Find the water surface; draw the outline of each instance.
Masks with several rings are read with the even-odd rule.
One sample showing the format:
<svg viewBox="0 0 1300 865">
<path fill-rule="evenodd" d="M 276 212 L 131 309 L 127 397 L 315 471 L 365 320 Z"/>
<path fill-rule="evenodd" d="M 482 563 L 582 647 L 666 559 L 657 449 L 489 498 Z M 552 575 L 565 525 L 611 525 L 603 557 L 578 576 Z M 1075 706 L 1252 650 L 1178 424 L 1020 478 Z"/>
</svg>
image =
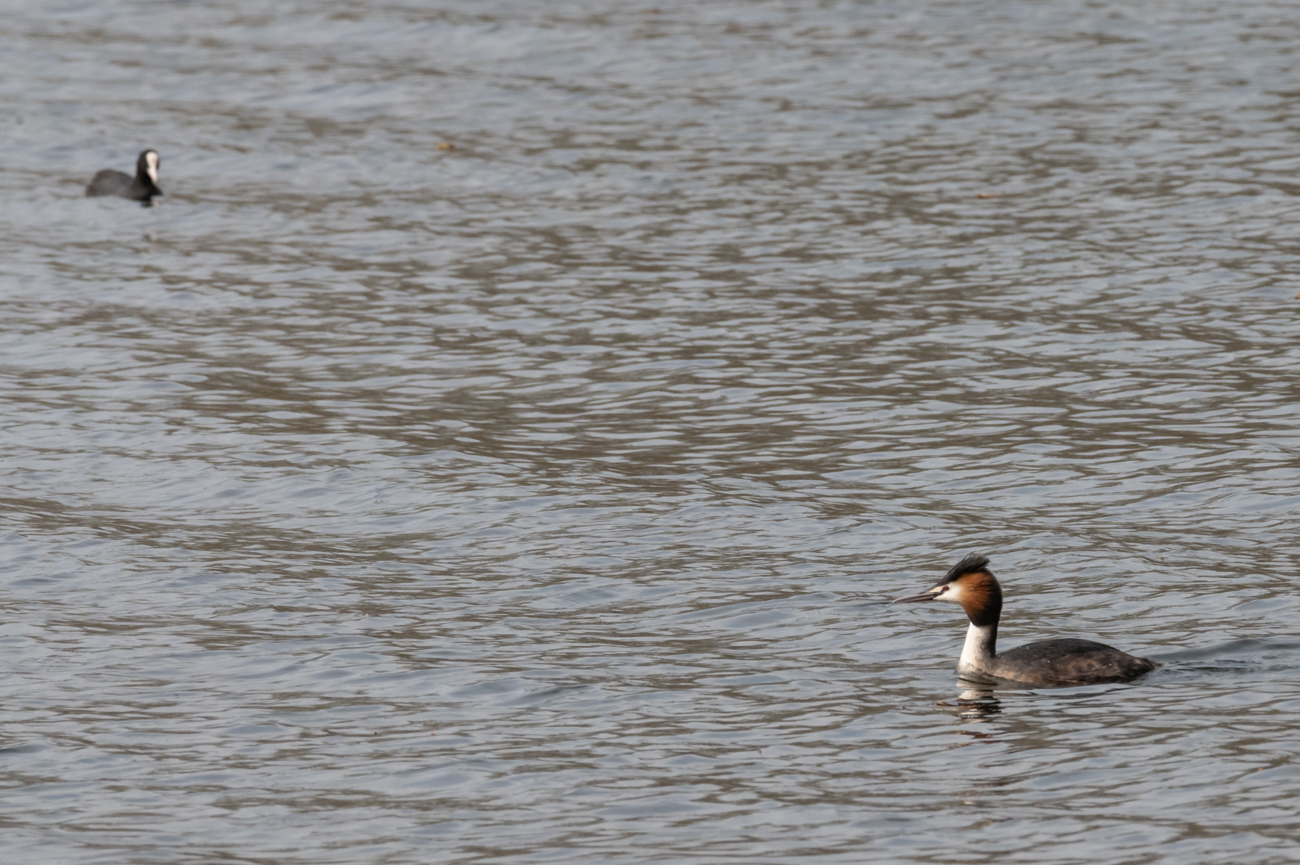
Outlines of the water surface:
<svg viewBox="0 0 1300 865">
<path fill-rule="evenodd" d="M 3 502 L 0 771 L 7 863 L 819 862 L 1282 863 L 1300 859 L 1296 574 L 1300 479 L 1296 58 L 1300 13 L 1289 4 L 813 3 L 172 4 L 13 3 L 0 36 L 0 120 L 8 142 L 0 186 L 0 498 Z M 1133 685 L 966 693 L 953 672 L 965 625 L 957 609 L 897 609 L 878 602 L 925 589 L 967 551 L 987 552 L 1008 593 L 1001 644 L 1051 636 L 1085 636 L 1168 663 Z M 96 169 L 128 169 L 145 146 L 162 153 L 161 206 L 81 197 Z"/>
</svg>

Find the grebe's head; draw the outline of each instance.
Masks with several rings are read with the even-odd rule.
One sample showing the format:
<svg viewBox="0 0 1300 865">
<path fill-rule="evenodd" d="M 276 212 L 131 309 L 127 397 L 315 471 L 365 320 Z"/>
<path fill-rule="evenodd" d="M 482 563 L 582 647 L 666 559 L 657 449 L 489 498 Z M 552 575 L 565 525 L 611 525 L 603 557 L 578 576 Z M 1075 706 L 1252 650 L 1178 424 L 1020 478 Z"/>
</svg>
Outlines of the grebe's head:
<svg viewBox="0 0 1300 865">
<path fill-rule="evenodd" d="M 146 174 L 152 182 L 157 183 L 159 178 L 159 174 L 160 158 L 157 152 L 151 149 L 147 149 L 139 155 L 137 163 L 137 172 Z"/>
<path fill-rule="evenodd" d="M 998 622 L 1002 605 L 1002 595 L 1000 586 L 988 567 L 989 560 L 986 556 L 972 554 L 965 557 L 948 572 L 940 583 L 925 592 L 897 599 L 894 603 L 915 602 L 938 600 L 960 603 L 972 623 L 981 627 Z"/>
</svg>

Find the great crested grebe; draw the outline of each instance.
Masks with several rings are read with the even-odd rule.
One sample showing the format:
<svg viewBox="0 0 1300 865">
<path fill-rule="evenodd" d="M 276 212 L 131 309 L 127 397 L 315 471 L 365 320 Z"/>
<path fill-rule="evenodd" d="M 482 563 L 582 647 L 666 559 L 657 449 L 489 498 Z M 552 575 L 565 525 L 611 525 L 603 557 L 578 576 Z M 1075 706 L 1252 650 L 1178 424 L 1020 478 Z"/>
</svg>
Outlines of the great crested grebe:
<svg viewBox="0 0 1300 865">
<path fill-rule="evenodd" d="M 894 603 L 940 600 L 960 603 L 970 622 L 965 643 L 958 665 L 958 674 L 964 678 L 985 679 L 990 677 L 1034 685 L 1057 687 L 1127 681 L 1157 669 L 1161 665 L 1155 661 L 1130 655 L 1098 642 L 1080 639 L 1057 639 L 1035 642 L 998 654 L 995 647 L 1002 604 L 1002 588 L 988 568 L 989 558 L 972 553 L 963 559 L 949 571 L 941 582 L 926 592 L 898 599 Z"/>
<path fill-rule="evenodd" d="M 92 197 L 113 195 L 149 204 L 152 196 L 165 194 L 157 185 L 159 174 L 160 159 L 158 153 L 151 149 L 145 149 L 138 157 L 136 174 L 134 178 L 122 172 L 110 169 L 105 169 L 98 172 L 86 189 L 86 196 Z"/>
</svg>

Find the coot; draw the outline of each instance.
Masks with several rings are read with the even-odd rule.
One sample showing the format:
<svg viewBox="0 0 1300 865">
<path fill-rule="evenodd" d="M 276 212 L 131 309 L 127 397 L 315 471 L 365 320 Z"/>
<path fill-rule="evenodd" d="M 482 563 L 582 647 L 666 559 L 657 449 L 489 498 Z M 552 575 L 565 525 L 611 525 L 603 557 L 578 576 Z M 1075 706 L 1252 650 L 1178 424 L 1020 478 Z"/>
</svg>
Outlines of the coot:
<svg viewBox="0 0 1300 865">
<path fill-rule="evenodd" d="M 165 194 L 157 185 L 160 161 L 158 153 L 151 149 L 146 149 L 138 156 L 136 176 L 132 177 L 125 173 L 110 169 L 100 170 L 85 191 L 87 196 L 106 196 L 113 195 L 149 204 L 152 196 Z"/>
</svg>

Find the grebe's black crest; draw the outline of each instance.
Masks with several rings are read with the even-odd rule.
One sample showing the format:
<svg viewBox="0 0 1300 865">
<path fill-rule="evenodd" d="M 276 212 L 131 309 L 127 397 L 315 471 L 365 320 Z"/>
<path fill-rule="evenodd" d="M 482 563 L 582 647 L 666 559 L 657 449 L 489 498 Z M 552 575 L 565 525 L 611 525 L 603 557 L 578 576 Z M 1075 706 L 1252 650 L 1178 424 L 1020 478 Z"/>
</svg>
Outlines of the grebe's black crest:
<svg viewBox="0 0 1300 865">
<path fill-rule="evenodd" d="M 958 563 L 945 575 L 945 582 L 951 582 L 959 578 L 966 573 L 987 572 L 989 561 L 989 557 L 979 554 L 969 554 Z"/>
</svg>

